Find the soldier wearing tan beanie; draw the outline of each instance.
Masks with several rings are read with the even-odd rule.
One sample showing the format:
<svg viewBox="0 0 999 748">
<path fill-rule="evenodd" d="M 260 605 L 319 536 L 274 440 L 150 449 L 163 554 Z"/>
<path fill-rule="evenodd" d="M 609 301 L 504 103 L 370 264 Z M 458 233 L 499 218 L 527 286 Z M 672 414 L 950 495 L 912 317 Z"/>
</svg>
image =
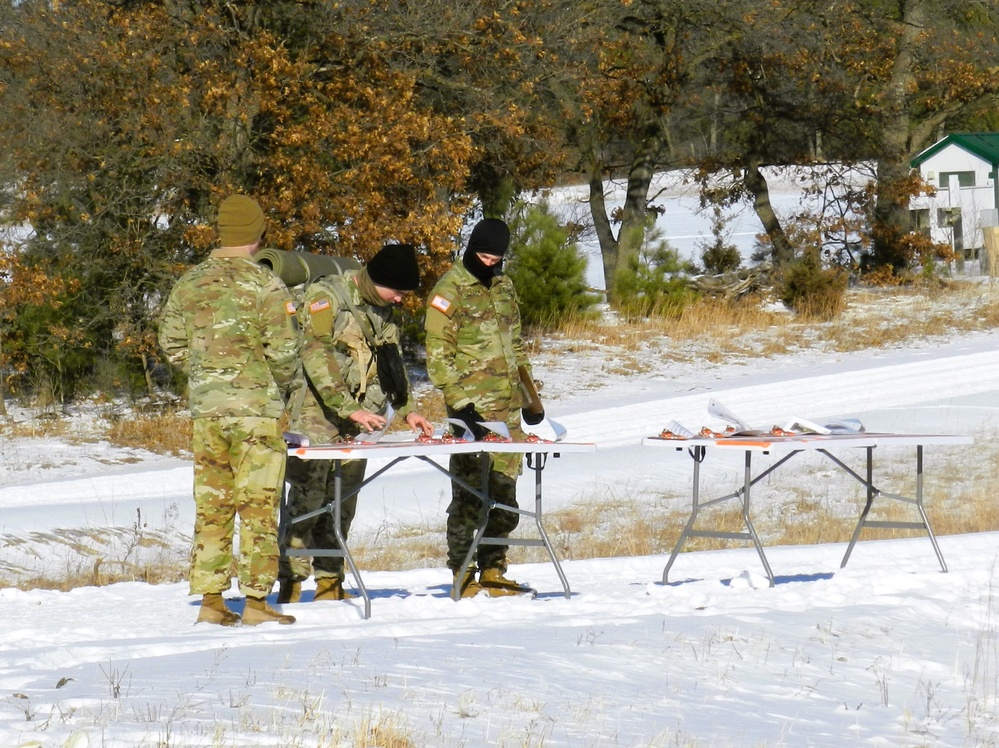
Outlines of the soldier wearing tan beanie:
<svg viewBox="0 0 999 748">
<path fill-rule="evenodd" d="M 245 195 L 235 194 L 225 199 L 219 207 L 217 221 L 220 244 L 224 247 L 243 247 L 257 243 L 262 238 L 265 222 L 264 213 L 256 200 Z"/>
<path fill-rule="evenodd" d="M 168 360 L 188 374 L 189 405 L 193 422 L 193 441 L 195 522 L 191 556 L 190 593 L 203 596 L 197 622 L 221 625 L 291 624 L 295 619 L 266 604 L 278 571 L 279 554 L 277 517 L 284 484 L 286 453 L 281 424 L 289 394 L 301 387 L 300 341 L 294 301 L 279 278 L 251 258 L 262 238 L 265 220 L 258 202 L 243 194 L 226 197 L 218 209 L 219 246 L 207 259 L 184 274 L 173 287 L 160 319 L 159 342 Z M 229 592 L 234 567 L 245 602 L 241 615 L 227 606 L 223 593 Z M 236 555 L 235 518 L 239 518 L 239 551 Z"/>
</svg>

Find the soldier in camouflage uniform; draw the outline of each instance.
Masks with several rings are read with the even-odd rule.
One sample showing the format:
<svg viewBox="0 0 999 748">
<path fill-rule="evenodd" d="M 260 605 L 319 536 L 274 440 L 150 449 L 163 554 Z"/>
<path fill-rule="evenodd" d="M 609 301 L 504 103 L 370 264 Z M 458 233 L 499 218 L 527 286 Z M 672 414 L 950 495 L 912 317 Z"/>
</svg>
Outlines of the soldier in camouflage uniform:
<svg viewBox="0 0 999 748">
<path fill-rule="evenodd" d="M 400 338 L 392 307 L 420 285 L 415 247 L 388 243 L 361 269 L 319 278 L 306 288 L 298 314 L 305 340 L 302 357 L 308 386 L 300 392 L 293 407 L 293 428 L 314 443 L 332 443 L 351 440 L 363 430 L 368 432 L 385 427 L 389 402 L 410 427 L 429 436 L 434 430 L 426 418 L 415 410 L 399 346 Z M 331 504 L 335 499 L 333 462 L 290 458 L 288 466 L 289 492 L 287 514 L 291 519 Z M 313 518 L 293 524 L 286 522 L 284 544 L 291 548 L 340 549 L 331 512 L 325 512 Z M 351 596 L 344 589 L 344 557 L 316 556 L 311 563 L 317 584 L 314 600 L 342 600 Z M 342 463 L 341 494 L 354 494 L 341 500 L 341 535 L 346 538 L 356 510 L 357 490 L 364 479 L 366 460 L 350 460 Z M 309 561 L 301 556 L 281 556 L 279 602 L 298 602 L 301 592 L 301 582 L 309 576 Z"/>
<path fill-rule="evenodd" d="M 426 348 L 428 375 L 432 383 L 442 391 L 449 415 L 463 420 L 479 439 L 483 434 L 482 420 L 505 422 L 513 439 L 525 437 L 520 425 L 523 402 L 519 370 L 522 366 L 527 376 L 532 376 L 522 339 L 518 301 L 512 281 L 502 273 L 502 259 L 509 246 L 509 231 L 503 220 L 486 219 L 475 225 L 462 258 L 442 277 L 429 296 L 426 318 Z M 462 597 L 470 597 L 484 590 L 492 596 L 524 593 L 529 589 L 505 577 L 507 546 L 483 545 L 477 549 L 478 581 L 474 564 L 460 581 L 457 577 L 476 532 L 483 510 L 480 499 L 452 480 L 452 500 L 447 510 L 448 564 Z M 490 456 L 489 497 L 500 504 L 516 507 L 516 480 L 522 469 L 522 454 L 496 453 Z M 518 526 L 519 514 L 496 507 L 490 511 L 485 536 L 505 538 Z M 452 455 L 449 471 L 474 486 L 480 485 L 480 458 L 476 455 Z M 525 410 L 525 420 L 533 426 L 544 416 L 528 416 Z"/>
<path fill-rule="evenodd" d="M 264 214 L 255 200 L 243 195 L 232 195 L 219 206 L 218 219 L 220 246 L 205 261 L 188 271 L 173 288 L 159 322 L 159 343 L 170 362 L 188 374 L 193 433 L 195 521 L 190 580 L 191 593 L 203 595 L 198 622 L 253 625 L 265 622 L 293 623 L 295 619 L 267 606 L 266 597 L 273 587 L 278 567 L 277 517 L 285 470 L 286 447 L 280 422 L 289 392 L 300 382 L 300 339 L 293 301 L 281 280 L 251 259 L 264 230 Z M 221 594 L 231 586 L 235 517 L 239 517 L 238 581 L 246 602 L 242 618 L 226 607 Z"/>
</svg>

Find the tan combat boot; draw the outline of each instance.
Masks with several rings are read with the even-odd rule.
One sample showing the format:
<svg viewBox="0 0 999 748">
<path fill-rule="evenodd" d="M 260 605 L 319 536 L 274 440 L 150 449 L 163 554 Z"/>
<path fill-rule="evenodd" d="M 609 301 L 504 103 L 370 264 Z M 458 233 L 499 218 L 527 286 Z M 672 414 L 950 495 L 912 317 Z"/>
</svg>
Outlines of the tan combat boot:
<svg viewBox="0 0 999 748">
<path fill-rule="evenodd" d="M 279 590 L 277 600 L 278 604 L 297 603 L 300 601 L 301 593 L 301 582 L 293 580 L 280 580 Z"/>
<path fill-rule="evenodd" d="M 480 585 L 486 591 L 488 595 L 493 597 L 519 595 L 532 595 L 536 594 L 534 589 L 510 579 L 506 578 L 501 570 L 497 568 L 488 568 L 481 571 L 479 578 Z"/>
<path fill-rule="evenodd" d="M 203 622 L 225 626 L 231 626 L 240 622 L 240 616 L 226 607 L 221 593 L 210 593 L 204 594 L 197 621 L 199 623 Z"/>
<path fill-rule="evenodd" d="M 339 578 L 331 578 L 325 577 L 316 580 L 316 589 L 314 597 L 314 601 L 339 601 L 354 598 L 354 595 L 344 589 L 342 582 Z"/>
<path fill-rule="evenodd" d="M 272 622 L 276 622 L 280 624 L 292 624 L 296 620 L 294 616 L 283 614 L 267 605 L 265 597 L 258 598 L 247 596 L 244 610 L 242 620 L 243 625 L 252 626 L 264 623 Z"/>
<path fill-rule="evenodd" d="M 456 588 L 460 589 L 460 598 L 469 598 L 474 597 L 480 593 L 483 589 L 475 578 L 476 569 L 474 567 L 467 570 L 459 586 L 459 571 L 454 571 L 452 591 Z"/>
</svg>

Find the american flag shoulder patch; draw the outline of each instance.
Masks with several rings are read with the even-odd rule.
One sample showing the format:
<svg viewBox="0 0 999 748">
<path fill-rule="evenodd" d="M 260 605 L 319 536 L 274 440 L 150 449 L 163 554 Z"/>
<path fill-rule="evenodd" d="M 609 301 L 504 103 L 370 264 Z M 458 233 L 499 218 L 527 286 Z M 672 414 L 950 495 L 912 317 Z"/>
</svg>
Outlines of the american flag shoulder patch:
<svg viewBox="0 0 999 748">
<path fill-rule="evenodd" d="M 293 301 L 286 301 L 285 306 L 286 314 L 291 315 L 295 315 L 297 310 L 295 305 Z"/>
<path fill-rule="evenodd" d="M 436 309 L 449 317 L 453 314 L 453 304 L 447 299 L 439 295 L 435 295 L 430 302 L 430 307 Z"/>
<path fill-rule="evenodd" d="M 314 314 L 326 310 L 330 308 L 330 302 L 328 298 L 324 298 L 313 302 L 309 305 L 309 313 Z"/>
</svg>

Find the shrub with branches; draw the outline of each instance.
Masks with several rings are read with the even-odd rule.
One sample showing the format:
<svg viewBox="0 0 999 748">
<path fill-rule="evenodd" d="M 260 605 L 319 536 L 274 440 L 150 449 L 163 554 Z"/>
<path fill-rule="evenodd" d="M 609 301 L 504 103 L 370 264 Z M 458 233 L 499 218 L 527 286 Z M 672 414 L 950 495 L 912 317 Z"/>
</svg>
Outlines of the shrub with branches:
<svg viewBox="0 0 999 748">
<path fill-rule="evenodd" d="M 697 270 L 692 262 L 681 259 L 678 252 L 663 239 L 661 230 L 652 225 L 646 230 L 644 241 L 637 257 L 630 258 L 628 264 L 618 272 L 614 286 L 620 313 L 627 318 L 655 316 L 664 317 L 677 317 L 687 305 L 698 299 L 698 293 L 690 286 L 689 279 Z"/>
<path fill-rule="evenodd" d="M 829 320 L 838 316 L 845 307 L 845 296 L 849 278 L 848 273 L 841 267 L 825 267 L 816 251 L 810 251 L 784 271 L 780 286 L 780 299 L 786 306 L 802 316 L 825 320 Z"/>
<path fill-rule="evenodd" d="M 511 251 L 507 272 L 513 281 L 518 293 L 522 318 L 525 323 L 545 327 L 557 327 L 561 321 L 567 318 L 586 314 L 599 298 L 589 290 L 586 281 L 587 260 L 581 253 L 572 233 L 552 212 L 546 200 L 536 204 L 520 204 L 515 215 L 510 221 L 511 235 Z"/>
</svg>

